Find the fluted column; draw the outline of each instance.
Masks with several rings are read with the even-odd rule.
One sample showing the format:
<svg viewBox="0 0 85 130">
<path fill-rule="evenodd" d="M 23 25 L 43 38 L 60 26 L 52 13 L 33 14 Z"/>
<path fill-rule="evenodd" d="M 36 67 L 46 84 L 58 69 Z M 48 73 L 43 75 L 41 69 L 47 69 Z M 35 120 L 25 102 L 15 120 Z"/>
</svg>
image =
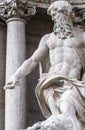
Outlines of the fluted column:
<svg viewBox="0 0 85 130">
<path fill-rule="evenodd" d="M 23 62 L 26 58 L 26 53 L 25 36 L 25 22 L 26 24 L 25 18 L 28 18 L 35 13 L 35 8 L 28 5 L 26 0 L 12 0 L 11 2 L 7 3 L 8 2 L 3 3 L 4 7 L 1 13 L 3 20 L 6 20 L 7 26 L 7 35 L 6 60 L 6 81 L 7 83 L 17 69 Z M 6 90 L 5 97 L 5 130 L 18 130 L 26 128 L 26 83 L 25 79 L 22 79 L 21 84 L 21 85 L 17 87 L 13 90 Z"/>
</svg>

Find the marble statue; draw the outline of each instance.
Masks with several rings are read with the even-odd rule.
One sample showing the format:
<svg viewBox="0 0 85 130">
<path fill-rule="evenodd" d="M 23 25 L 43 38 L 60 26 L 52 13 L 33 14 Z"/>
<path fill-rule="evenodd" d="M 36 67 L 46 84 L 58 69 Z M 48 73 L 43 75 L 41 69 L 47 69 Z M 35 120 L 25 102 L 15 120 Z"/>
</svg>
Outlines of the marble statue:
<svg viewBox="0 0 85 130">
<path fill-rule="evenodd" d="M 66 1 L 61 0 L 59 1 L 53 2 L 48 9 L 48 14 L 51 15 L 53 22 L 54 20 L 54 25 L 53 32 L 42 37 L 38 48 L 29 59 L 26 60 L 15 73 L 8 83 L 5 85 L 5 89 L 12 89 L 16 87 L 20 81 L 20 79 L 29 74 L 33 71 L 38 64 L 40 65 L 40 77 L 39 81 L 35 90 L 37 99 L 42 112 L 46 119 L 45 121 L 39 122 L 38 122 L 32 126 L 27 128 L 26 130 L 38 130 L 36 129 L 43 130 L 85 130 L 85 77 L 85 33 L 83 29 L 73 26 L 72 15 L 72 6 Z"/>
</svg>

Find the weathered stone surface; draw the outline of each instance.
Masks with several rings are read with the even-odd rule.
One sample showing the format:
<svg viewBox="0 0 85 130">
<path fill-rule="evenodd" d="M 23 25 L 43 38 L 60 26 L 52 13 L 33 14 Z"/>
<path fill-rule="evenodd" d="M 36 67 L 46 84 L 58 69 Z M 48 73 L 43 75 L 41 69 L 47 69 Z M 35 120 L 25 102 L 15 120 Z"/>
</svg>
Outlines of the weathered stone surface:
<svg viewBox="0 0 85 130">
<path fill-rule="evenodd" d="M 33 20 L 28 23 L 27 32 L 27 42 L 28 40 L 27 45 L 27 57 L 31 57 L 29 56 L 32 55 L 32 54 L 37 47 L 37 45 L 39 42 L 39 41 L 43 34 L 50 32 L 50 29 L 52 29 L 52 26 L 50 28 L 50 24 L 51 26 L 52 24 L 53 23 L 49 24 L 49 20 L 48 23 L 46 20 L 42 20 L 41 18 L 38 20 L 34 20 L 34 24 L 33 21 Z M 37 121 L 38 120 L 42 119 L 39 109 L 38 105 L 36 105 L 34 104 L 37 104 L 35 100 L 34 91 L 34 87 L 32 86 L 35 86 L 37 82 L 37 78 L 39 77 L 38 74 L 38 69 L 33 72 L 35 73 L 32 73 L 31 78 L 29 76 L 27 79 L 27 83 L 30 87 L 30 90 L 28 86 L 28 89 L 27 94 L 30 95 L 30 99 L 28 99 L 27 98 L 28 102 L 27 100 L 28 108 L 29 108 L 27 112 L 28 119 L 28 123 L 27 124 L 31 125 L 32 123 Z M 40 1 L 36 0 L 36 3 L 38 7 L 40 7 L 47 8 L 49 5 L 48 0 L 46 1 L 42 0 Z M 33 103 L 36 107 L 37 110 L 34 109 L 36 108 L 31 106 L 33 106 Z M 30 104 L 30 103 L 33 99 L 34 101 Z M 1 112 L 3 113 L 2 111 L 5 109 L 1 109 Z M 80 1 L 77 1 L 79 0 L 73 2 L 75 2 L 75 3 Z M 38 27 L 34 25 L 39 25 Z M 32 3 L 32 0 L 29 1 Z M 40 26 L 39 24 L 40 22 L 41 24 Z M 85 2 L 83 1 L 82 1 L 83 3 Z M 83 4 L 81 3 L 80 3 L 81 5 Z M 3 125 L 3 123 L 0 124 Z M 34 79 L 35 81 L 32 80 Z M 1 119 L 3 122 L 2 118 Z M 45 29 L 44 27 L 45 25 Z M 28 51 L 29 49 L 29 53 Z M 35 74 L 36 72 L 36 76 Z M 31 95 L 30 93 L 31 91 Z M 26 97 L 28 98 L 28 96 Z M 28 100 L 32 100 L 30 101 Z M 80 8 L 80 5 L 79 6 Z M 39 23 L 38 22 L 39 20 Z M 28 45 L 29 44 L 31 45 Z M 2 103 L 2 100 L 1 101 Z M 1 127 L 2 129 L 2 126 Z"/>
<path fill-rule="evenodd" d="M 54 20 L 54 25 L 53 32 L 49 34 L 43 36 L 43 37 L 40 42 L 38 49 L 34 52 L 32 56 L 25 61 L 24 62 L 14 74 L 13 76 L 6 86 L 6 89 L 10 88 L 11 90 L 13 83 L 14 87 L 18 86 L 16 84 L 18 81 L 20 79 L 31 73 L 39 63 L 40 67 L 40 78 L 36 88 L 35 91 L 36 96 L 43 115 L 46 119 L 45 121 L 36 123 L 31 127 L 29 127 L 25 130 L 34 130 L 38 129 L 42 130 L 46 129 L 49 130 L 67 130 L 71 129 L 69 130 L 84 130 L 85 128 L 85 123 L 83 126 L 83 122 L 85 122 L 85 92 L 84 94 L 85 86 L 85 75 L 84 71 L 85 67 L 85 61 L 82 59 L 85 59 L 85 36 L 84 38 L 85 32 L 81 29 L 72 25 L 72 5 L 65 1 L 59 1 L 57 2 L 52 3 L 48 9 L 48 14 L 51 15 L 53 22 Z M 35 110 L 36 105 L 34 101 L 34 103 L 35 107 L 31 107 Z M 44 71 L 48 66 L 48 71 Z M 11 85 L 8 88 L 7 85 Z M 48 65 L 47 67 L 48 63 L 50 63 L 49 66 Z M 83 68 L 83 72 L 81 71 Z M 70 112 L 69 110 L 70 107 Z"/>
<path fill-rule="evenodd" d="M 0 16 L 3 20 L 7 20 L 8 18 L 15 17 L 27 18 L 30 19 L 28 18 L 36 13 L 36 11 L 35 6 L 29 5 L 27 2 L 27 0 L 23 1 L 24 0 L 17 0 L 19 1 L 13 0 L 9 1 L 6 1 L 0 2 Z"/>
<path fill-rule="evenodd" d="M 0 24 L 0 130 L 4 130 L 5 118 L 5 94 L 3 88 L 3 87 L 5 83 L 5 62 L 6 56 L 5 58 L 6 54 L 6 51 L 5 53 L 6 49 L 6 27 L 1 21 Z"/>
<path fill-rule="evenodd" d="M 32 0 L 27 0 L 30 1 L 36 2 L 47 3 L 51 3 L 55 1 L 58 1 L 56 0 L 34 0 L 36 1 Z M 85 3 L 85 0 L 74 0 L 76 1 L 72 0 L 67 0 L 68 2 L 76 4 L 75 3 L 77 4 L 84 3 Z"/>
<path fill-rule="evenodd" d="M 31 75 L 27 77 L 27 126 L 30 125 L 31 125 L 37 121 L 42 120 L 45 118 L 43 117 L 38 104 L 35 96 L 35 92 L 34 90 L 39 78 L 39 71 L 38 66 L 35 71 L 33 71 Z M 27 25 L 26 37 L 27 41 L 26 39 L 27 43 L 27 58 L 31 56 L 38 46 L 39 41 L 43 34 L 48 33 L 49 30 L 51 33 L 52 29 L 52 23 L 49 22 L 51 21 L 46 21 L 43 19 L 41 20 L 37 19 L 33 19 L 29 21 Z M 44 29 L 43 26 L 48 27 Z M 35 26 L 35 25 L 39 25 L 40 26 Z M 28 96 L 29 94 L 29 98 Z"/>
<path fill-rule="evenodd" d="M 17 18 L 12 18 L 7 21 L 7 45 L 6 62 L 6 82 L 8 82 L 8 81 L 16 70 L 22 63 L 26 58 L 26 54 L 25 37 L 25 21 L 23 19 Z M 24 79 L 20 82 L 22 82 L 22 85 L 18 85 L 21 87 L 17 87 L 16 90 L 8 90 L 6 91 L 5 104 L 5 130 L 20 130 L 23 126 L 25 129 L 26 125 L 26 83 Z"/>
<path fill-rule="evenodd" d="M 29 3 L 34 3 L 39 7 L 46 8 L 53 2 L 58 0 L 34 0 L 36 1 L 32 0 L 28 0 Z M 73 5 L 77 7 L 79 5 L 80 8 L 84 8 L 85 2 L 85 0 L 74 0 L 76 1 L 72 0 L 66 0 L 69 2 Z"/>
</svg>

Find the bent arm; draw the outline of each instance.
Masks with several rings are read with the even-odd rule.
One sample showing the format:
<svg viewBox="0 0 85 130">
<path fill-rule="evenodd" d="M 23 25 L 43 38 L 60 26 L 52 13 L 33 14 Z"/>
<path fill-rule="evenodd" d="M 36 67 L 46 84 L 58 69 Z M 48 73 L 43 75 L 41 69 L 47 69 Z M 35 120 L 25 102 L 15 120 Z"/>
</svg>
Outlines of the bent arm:
<svg viewBox="0 0 85 130">
<path fill-rule="evenodd" d="M 18 69 L 15 73 L 12 78 L 15 77 L 17 77 L 17 79 L 20 79 L 27 75 L 31 73 L 34 68 L 36 67 L 38 63 L 32 60 L 32 58 L 30 58 L 24 61 L 24 62 Z"/>
<path fill-rule="evenodd" d="M 48 48 L 46 43 L 47 37 L 48 36 L 45 36 L 41 39 L 40 44 L 38 48 L 30 58 L 25 61 L 24 62 L 18 69 L 15 73 L 12 78 L 17 77 L 15 78 L 20 79 L 27 75 L 28 75 L 32 72 L 39 62 L 43 59 L 46 54 L 47 56 L 48 50 Z"/>
<path fill-rule="evenodd" d="M 49 34 L 47 35 L 45 35 L 41 40 L 38 48 L 29 59 L 25 60 L 24 62 L 18 69 L 9 81 L 4 87 L 4 89 L 11 89 L 16 88 L 14 87 L 19 85 L 19 79 L 20 79 L 31 73 L 40 61 L 43 60 L 43 59 L 47 54 L 49 50 L 47 46 L 47 39 L 49 38 Z"/>
</svg>

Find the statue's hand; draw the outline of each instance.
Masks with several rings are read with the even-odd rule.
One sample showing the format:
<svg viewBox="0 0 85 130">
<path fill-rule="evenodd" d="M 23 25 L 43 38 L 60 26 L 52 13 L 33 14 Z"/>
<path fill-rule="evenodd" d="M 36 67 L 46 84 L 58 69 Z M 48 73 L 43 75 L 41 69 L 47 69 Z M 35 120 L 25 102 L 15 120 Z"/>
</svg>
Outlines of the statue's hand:
<svg viewBox="0 0 85 130">
<path fill-rule="evenodd" d="M 15 87 L 20 85 L 20 80 L 17 78 L 19 77 L 13 76 L 10 80 L 4 87 L 5 91 L 7 89 L 14 89 Z"/>
</svg>

